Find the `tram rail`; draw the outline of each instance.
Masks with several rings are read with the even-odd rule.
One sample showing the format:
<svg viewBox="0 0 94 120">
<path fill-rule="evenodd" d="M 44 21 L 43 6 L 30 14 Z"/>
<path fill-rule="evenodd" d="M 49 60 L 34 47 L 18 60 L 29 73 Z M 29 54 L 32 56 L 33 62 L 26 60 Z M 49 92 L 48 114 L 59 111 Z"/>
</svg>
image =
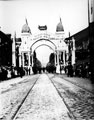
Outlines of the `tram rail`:
<svg viewBox="0 0 94 120">
<path fill-rule="evenodd" d="M 53 79 L 55 76 L 55 74 L 52 75 L 54 76 L 50 76 L 47 74 L 48 77 L 51 82 L 55 88 L 58 94 L 62 100 L 62 101 L 65 105 L 68 111 L 67 113 L 70 119 L 73 120 L 77 120 L 77 119 L 70 107 L 67 103 L 62 95 L 62 94 L 59 90 L 55 83 L 54 83 Z M 35 81 L 31 87 L 27 92 L 25 96 L 22 100 L 20 104 L 13 115 L 12 116 L 10 120 L 15 120 L 19 114 L 20 110 L 25 102 L 29 95 L 36 83 L 39 78 L 39 76 Z M 67 80 L 67 79 L 60 76 L 57 76 L 67 81 L 68 82 L 69 82 L 74 85 L 75 85 L 81 89 L 82 89 L 94 95 L 94 93 L 93 93 L 90 91 L 75 83 L 69 80 Z"/>
<path fill-rule="evenodd" d="M 35 80 L 35 81 L 31 87 L 27 92 L 25 96 L 22 100 L 18 107 L 17 108 L 15 112 L 12 116 L 10 120 L 15 120 L 15 119 L 21 108 L 27 98 L 29 94 L 32 90 L 40 76 Z"/>
<path fill-rule="evenodd" d="M 83 119 L 87 119 L 89 116 L 89 118 L 93 118 L 93 116 L 94 114 L 92 114 L 93 110 L 93 106 L 92 108 L 94 96 L 94 92 L 85 88 L 78 83 L 78 84 L 73 82 L 69 80 L 67 80 L 67 78 L 62 77 L 64 76 L 55 75 L 55 74 L 51 77 L 49 78 L 53 80 L 50 81 L 52 81 L 59 94 L 66 105 L 70 112 L 70 114 L 71 112 L 75 120 L 78 120 L 81 116 Z M 76 93 L 73 91 L 67 89 L 69 88 L 65 85 L 68 84 L 68 81 L 70 85 L 72 84 L 78 92 Z M 54 80 L 58 78 L 61 78 L 61 82 L 63 79 L 66 83 L 67 82 L 64 86 L 63 82 L 61 83 L 58 82 L 60 81 L 56 81 Z M 81 109 L 86 108 L 89 113 L 90 113 L 88 117 L 88 114 L 87 116 L 84 110 Z M 79 113 L 79 115 L 77 115 L 76 117 L 75 112 Z M 74 109 L 73 106 L 70 106 L 72 105 L 76 106 Z M 74 101 L 73 105 L 71 102 Z M 86 115 L 87 117 L 87 118 L 85 117 Z M 76 96 L 76 100 L 75 98 Z M 77 109 L 75 108 L 77 107 Z M 65 92 L 62 92 L 63 91 Z M 71 100 L 72 98 L 72 101 Z M 88 109 L 89 108 L 91 109 Z"/>
<path fill-rule="evenodd" d="M 54 76 L 51 77 L 51 78 L 48 76 L 51 81 L 51 82 L 55 88 L 59 95 L 62 100 L 67 108 L 69 112 L 68 115 L 69 116 L 71 120 L 77 120 L 70 108 L 62 96 L 60 92 L 54 83 L 52 79 Z"/>
<path fill-rule="evenodd" d="M 47 75 L 49 79 L 55 88 L 58 94 L 62 100 L 66 107 L 68 111 L 67 113 L 70 119 L 73 120 L 77 120 L 73 113 L 70 109 L 68 105 L 64 99 L 61 95 L 61 94 L 57 88 L 54 83 L 51 79 L 51 77 L 50 79 L 48 75 Z M 39 78 L 40 77 L 38 77 L 31 88 L 29 90 L 24 98 L 20 104 L 18 108 L 12 117 L 11 120 L 15 120 L 19 114 L 21 108 L 25 102 L 26 99 L 28 98 L 29 94 L 32 90 L 36 83 Z"/>
<path fill-rule="evenodd" d="M 68 82 L 69 82 L 78 87 L 81 89 L 82 89 L 87 92 L 93 95 L 94 95 L 94 91 L 89 90 L 77 83 L 73 82 L 72 81 L 67 79 L 68 78 L 64 78 L 63 76 L 57 76 L 67 81 Z"/>
</svg>

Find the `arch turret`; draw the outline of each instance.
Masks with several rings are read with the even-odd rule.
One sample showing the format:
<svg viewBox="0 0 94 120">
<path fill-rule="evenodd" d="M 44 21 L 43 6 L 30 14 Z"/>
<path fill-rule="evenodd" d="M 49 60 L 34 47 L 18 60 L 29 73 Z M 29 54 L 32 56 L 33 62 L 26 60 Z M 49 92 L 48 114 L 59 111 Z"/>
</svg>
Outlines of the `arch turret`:
<svg viewBox="0 0 94 120">
<path fill-rule="evenodd" d="M 31 33 L 30 26 L 29 28 L 27 20 L 26 18 L 26 22 L 22 27 L 21 33 Z"/>
<path fill-rule="evenodd" d="M 63 32 L 64 30 L 61 19 L 60 17 L 60 22 L 58 23 L 56 28 L 56 32 Z"/>
</svg>

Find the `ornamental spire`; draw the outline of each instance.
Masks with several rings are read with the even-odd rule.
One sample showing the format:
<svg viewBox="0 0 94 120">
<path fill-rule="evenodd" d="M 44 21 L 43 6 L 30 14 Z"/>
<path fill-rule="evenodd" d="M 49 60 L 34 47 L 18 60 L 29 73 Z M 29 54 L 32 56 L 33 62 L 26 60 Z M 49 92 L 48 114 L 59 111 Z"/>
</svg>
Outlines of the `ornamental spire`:
<svg viewBox="0 0 94 120">
<path fill-rule="evenodd" d="M 26 17 L 25 19 L 27 26 L 28 24 L 27 18 Z"/>
<path fill-rule="evenodd" d="M 60 22 L 62 22 L 61 17 L 60 18 Z"/>
</svg>

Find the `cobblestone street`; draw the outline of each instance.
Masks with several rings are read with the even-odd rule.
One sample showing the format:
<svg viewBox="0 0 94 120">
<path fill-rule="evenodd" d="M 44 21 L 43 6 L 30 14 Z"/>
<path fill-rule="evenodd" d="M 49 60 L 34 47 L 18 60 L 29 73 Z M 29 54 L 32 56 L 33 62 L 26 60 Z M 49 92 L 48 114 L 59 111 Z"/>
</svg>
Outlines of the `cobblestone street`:
<svg viewBox="0 0 94 120">
<path fill-rule="evenodd" d="M 68 77 L 65 75 L 59 75 L 60 77 L 59 79 L 58 75 L 56 75 L 56 76 L 52 78 L 55 85 L 59 91 L 62 97 L 63 97 L 67 104 L 70 108 L 70 109 L 73 113 L 76 119 L 79 120 L 93 120 L 94 118 L 94 85 L 91 84 L 89 80 L 84 79 L 80 78 L 74 78 L 76 77 L 72 78 Z M 87 84 L 87 88 L 86 86 Z M 81 89 L 80 87 L 81 85 Z"/>
<path fill-rule="evenodd" d="M 33 77 L 29 76 L 28 76 L 21 78 L 17 78 L 6 81 L 0 83 L 0 120 L 11 120 L 12 117 L 17 109 L 21 103 L 21 102 L 25 96 L 27 92 L 34 83 L 36 79 L 37 79 L 39 75 L 35 75 L 37 76 L 31 76 Z"/>
<path fill-rule="evenodd" d="M 29 95 L 29 96 L 26 100 L 19 113 L 15 119 L 16 120 L 20 120 L 24 119 L 29 120 L 31 119 L 36 120 L 64 120 L 68 119 L 66 120 L 71 120 L 68 115 L 69 112 L 62 100 L 58 94 L 56 90 L 49 79 L 48 79 L 47 75 L 43 74 L 44 75 L 41 75 L 36 84 L 32 90 L 32 91 Z"/>
<path fill-rule="evenodd" d="M 94 101 L 93 86 L 87 79 L 86 82 L 83 78 L 80 82 L 80 78 L 77 78 L 73 77 L 73 78 L 68 77 L 68 79 L 66 75 L 48 74 L 47 76 L 46 74 L 43 74 L 39 75 L 35 75 L 27 76 L 22 78 L 18 78 L 3 82 L 0 83 L 0 92 L 1 90 L 0 97 L 0 120 L 14 120 L 12 119 L 19 120 L 32 120 L 30 119 L 37 120 L 93 120 L 94 118 Z M 26 95 L 29 90 L 30 89 L 31 89 L 30 93 L 27 95 L 26 99 L 25 99 L 24 99 Z M 89 85 L 88 86 L 87 89 L 85 84 Z M 78 80 L 78 79 L 79 79 L 79 83 Z"/>
</svg>

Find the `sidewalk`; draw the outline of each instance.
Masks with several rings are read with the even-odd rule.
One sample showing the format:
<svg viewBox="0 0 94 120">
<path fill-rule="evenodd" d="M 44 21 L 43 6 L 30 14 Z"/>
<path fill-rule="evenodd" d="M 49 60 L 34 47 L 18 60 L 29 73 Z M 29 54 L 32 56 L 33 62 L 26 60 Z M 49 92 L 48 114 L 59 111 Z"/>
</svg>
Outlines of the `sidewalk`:
<svg viewBox="0 0 94 120">
<path fill-rule="evenodd" d="M 7 89 L 11 88 L 11 85 L 22 81 L 26 79 L 27 79 L 28 76 L 24 76 L 24 77 L 21 78 L 21 77 L 12 78 L 8 80 L 1 81 L 0 84 L 0 92 Z"/>
<path fill-rule="evenodd" d="M 61 98 L 57 92 L 55 88 L 51 82 L 46 74 L 41 74 L 41 75 L 37 82 L 32 90 L 32 91 L 29 95 L 27 99 L 23 105 L 19 113 L 16 118 L 16 120 L 71 120 L 69 116 L 68 115 L 70 114 L 64 103 Z"/>
<path fill-rule="evenodd" d="M 77 77 L 69 77 L 65 74 L 59 74 L 59 76 L 68 80 L 75 83 L 80 86 L 83 87 L 88 90 L 94 92 L 94 84 L 92 84 L 90 80 L 86 78 L 83 78 L 79 77 L 81 78 Z"/>
</svg>

